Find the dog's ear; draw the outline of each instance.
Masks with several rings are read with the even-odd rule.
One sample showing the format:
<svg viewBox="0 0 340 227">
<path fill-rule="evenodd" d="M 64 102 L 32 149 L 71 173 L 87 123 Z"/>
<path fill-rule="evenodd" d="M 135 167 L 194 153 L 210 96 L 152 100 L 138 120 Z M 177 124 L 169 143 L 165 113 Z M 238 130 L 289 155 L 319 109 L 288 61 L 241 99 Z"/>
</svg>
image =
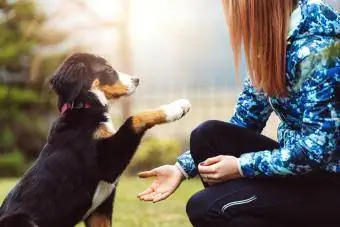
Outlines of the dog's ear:
<svg viewBox="0 0 340 227">
<path fill-rule="evenodd" d="M 108 67 L 105 64 L 105 62 L 102 62 L 94 61 L 90 63 L 91 65 L 92 74 L 93 72 L 94 74 L 105 70 Z"/>
<path fill-rule="evenodd" d="M 65 61 L 56 71 L 49 81 L 51 87 L 59 97 L 59 104 L 67 103 L 72 104 L 76 99 L 79 95 L 83 88 L 87 73 L 87 69 L 85 63 L 81 62 Z"/>
</svg>

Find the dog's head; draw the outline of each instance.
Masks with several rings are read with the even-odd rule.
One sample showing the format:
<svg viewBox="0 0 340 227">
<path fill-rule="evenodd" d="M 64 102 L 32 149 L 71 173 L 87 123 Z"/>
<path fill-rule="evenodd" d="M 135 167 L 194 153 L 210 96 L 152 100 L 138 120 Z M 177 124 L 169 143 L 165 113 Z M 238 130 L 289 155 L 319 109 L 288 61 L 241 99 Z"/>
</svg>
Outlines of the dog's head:
<svg viewBox="0 0 340 227">
<path fill-rule="evenodd" d="M 79 102 L 84 102 L 86 98 L 91 98 L 96 100 L 100 105 L 106 105 L 108 100 L 117 99 L 122 96 L 126 96 L 132 94 L 135 90 L 139 83 L 139 79 L 116 71 L 113 68 L 104 58 L 92 54 L 84 53 L 77 53 L 67 58 L 56 71 L 49 81 L 52 88 L 59 97 L 59 101 L 58 105 L 60 110 L 62 105 L 67 104 L 73 105 Z"/>
</svg>

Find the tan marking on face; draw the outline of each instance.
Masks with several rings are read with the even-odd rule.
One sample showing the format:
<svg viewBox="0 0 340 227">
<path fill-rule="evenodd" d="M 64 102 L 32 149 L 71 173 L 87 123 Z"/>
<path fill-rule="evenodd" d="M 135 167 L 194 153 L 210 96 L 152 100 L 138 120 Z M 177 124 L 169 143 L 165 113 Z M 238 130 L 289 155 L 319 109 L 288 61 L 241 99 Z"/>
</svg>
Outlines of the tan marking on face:
<svg viewBox="0 0 340 227">
<path fill-rule="evenodd" d="M 132 117 L 132 126 L 136 133 L 139 133 L 147 129 L 152 127 L 157 124 L 165 123 L 166 121 L 166 115 L 164 111 L 162 110 L 151 110 L 153 111 L 148 111 L 140 113 Z"/>
<path fill-rule="evenodd" d="M 95 132 L 94 131 L 93 138 L 96 140 L 104 139 L 109 137 L 113 136 L 113 132 L 112 132 L 103 124 L 101 124 Z"/>
<path fill-rule="evenodd" d="M 99 80 L 97 79 L 95 79 L 92 84 L 91 87 L 91 89 L 98 89 L 102 91 L 107 99 L 111 99 L 118 98 L 122 96 L 127 95 L 128 91 L 128 88 L 119 81 L 118 81 L 112 85 L 101 85 Z"/>
<path fill-rule="evenodd" d="M 86 222 L 87 225 L 85 226 L 92 227 L 111 227 L 111 221 L 106 216 L 94 213 L 94 214 L 91 215 Z"/>
<path fill-rule="evenodd" d="M 128 92 L 128 88 L 121 83 L 122 82 L 117 81 L 116 83 L 112 85 L 108 85 L 100 86 L 100 88 L 104 93 L 107 99 L 117 98 L 126 95 Z"/>
</svg>

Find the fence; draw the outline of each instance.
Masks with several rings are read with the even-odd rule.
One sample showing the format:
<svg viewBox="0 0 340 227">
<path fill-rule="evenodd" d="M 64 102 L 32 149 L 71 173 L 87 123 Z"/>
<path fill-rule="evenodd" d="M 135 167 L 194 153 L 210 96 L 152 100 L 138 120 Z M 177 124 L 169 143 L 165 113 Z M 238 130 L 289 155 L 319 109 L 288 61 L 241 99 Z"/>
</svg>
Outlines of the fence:
<svg viewBox="0 0 340 227">
<path fill-rule="evenodd" d="M 139 94 L 138 91 L 131 97 L 131 110 L 132 114 L 144 110 L 157 107 L 170 102 L 179 98 L 187 98 L 191 103 L 192 107 L 188 114 L 179 121 L 168 124 L 157 126 L 148 131 L 147 135 L 159 137 L 170 137 L 179 138 L 188 141 L 191 131 L 198 125 L 204 121 L 213 119 L 227 121 L 232 115 L 239 91 L 228 92 L 224 91 L 216 92 L 218 91 L 206 91 L 198 89 L 189 92 L 181 91 L 171 93 L 157 94 Z M 276 140 L 276 130 L 279 120 L 274 113 L 272 114 L 263 132 L 266 135 Z M 113 116 L 120 116 L 120 108 L 115 108 L 112 111 Z M 121 124 L 122 120 L 121 118 L 115 118 L 114 121 L 117 124 Z M 117 103 L 118 107 L 119 107 L 119 103 Z"/>
</svg>

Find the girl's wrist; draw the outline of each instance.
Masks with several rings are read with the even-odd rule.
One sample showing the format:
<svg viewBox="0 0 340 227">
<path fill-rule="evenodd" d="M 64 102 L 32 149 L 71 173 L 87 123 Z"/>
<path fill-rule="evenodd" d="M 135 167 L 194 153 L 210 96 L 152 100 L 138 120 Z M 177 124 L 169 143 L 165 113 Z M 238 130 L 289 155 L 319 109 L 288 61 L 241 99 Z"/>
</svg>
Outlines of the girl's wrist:
<svg viewBox="0 0 340 227">
<path fill-rule="evenodd" d="M 237 158 L 236 162 L 239 175 L 241 176 L 239 177 L 244 177 L 243 172 L 241 167 L 240 158 Z"/>
<path fill-rule="evenodd" d="M 182 180 L 184 180 L 189 178 L 188 174 L 186 172 L 181 165 L 177 162 L 176 162 L 174 166 L 176 167 L 176 168 L 180 173 L 182 177 L 181 181 Z"/>
</svg>

